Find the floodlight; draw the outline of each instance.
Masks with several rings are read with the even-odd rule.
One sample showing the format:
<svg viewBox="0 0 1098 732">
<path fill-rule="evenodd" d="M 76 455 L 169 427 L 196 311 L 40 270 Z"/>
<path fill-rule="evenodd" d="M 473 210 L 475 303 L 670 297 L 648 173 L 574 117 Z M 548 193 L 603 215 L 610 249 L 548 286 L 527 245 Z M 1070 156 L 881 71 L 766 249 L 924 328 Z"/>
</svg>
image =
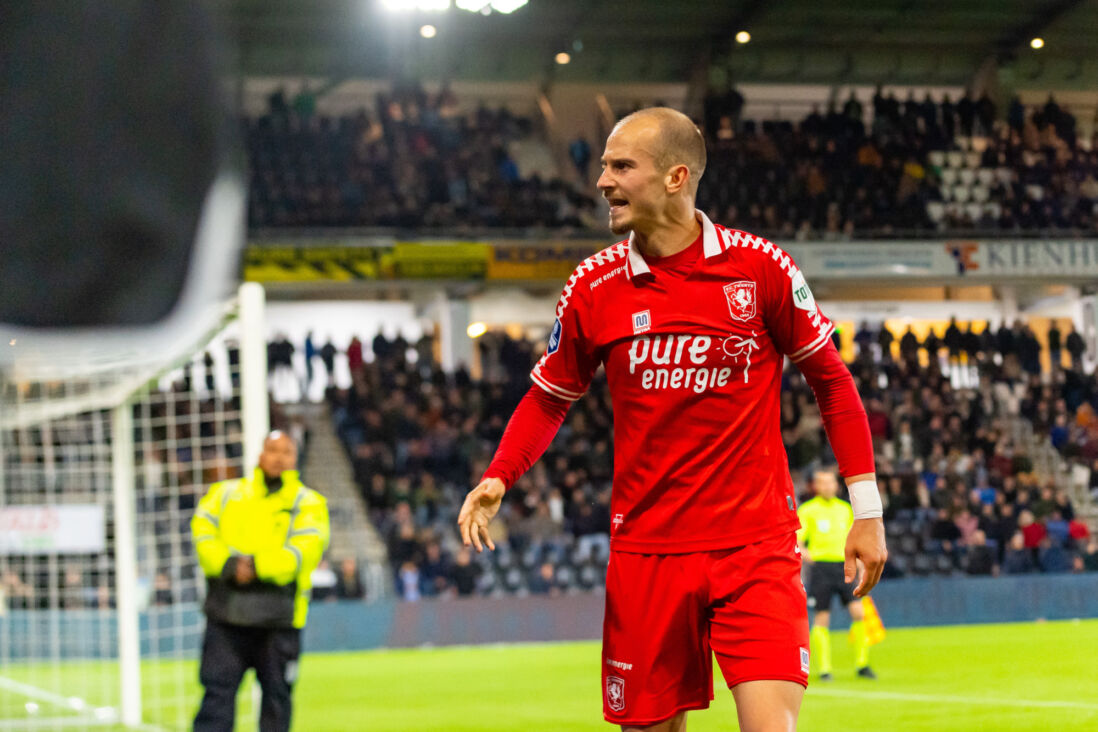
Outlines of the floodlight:
<svg viewBox="0 0 1098 732">
<path fill-rule="evenodd" d="M 493 11 L 505 14 L 509 14 L 522 7 L 528 4 L 528 0 L 455 0 L 455 6 L 459 9 L 474 13 L 478 13 L 486 15 Z"/>
<path fill-rule="evenodd" d="M 563 65 L 569 64 L 571 60 L 571 56 L 566 52 L 559 52 L 555 57 L 556 64 Z"/>
<path fill-rule="evenodd" d="M 491 0 L 455 0 L 455 5 L 458 9 L 476 13 L 480 13 L 486 10 L 490 10 L 491 4 Z"/>
<path fill-rule="evenodd" d="M 738 43 L 743 44 L 748 43 L 751 39 L 751 35 L 747 30 L 742 30 L 736 34 L 735 38 Z"/>
<path fill-rule="evenodd" d="M 1031 47 L 1035 50 L 1042 49 L 1045 43 L 1043 39 L 1039 37 L 1034 37 L 1030 42 Z"/>
<path fill-rule="evenodd" d="M 434 25 L 426 24 L 421 27 L 419 31 L 420 34 L 423 38 L 428 39 L 434 38 L 437 34 L 437 29 Z"/>
<path fill-rule="evenodd" d="M 487 332 L 487 325 L 482 322 L 473 322 L 467 328 L 467 334 L 470 338 L 475 339 L 483 335 Z"/>
<path fill-rule="evenodd" d="M 449 10 L 451 6 L 451 0 L 381 0 L 381 5 L 385 10 L 393 12 L 408 12 L 412 11 L 435 12 L 441 12 Z"/>
<path fill-rule="evenodd" d="M 501 13 L 508 14 L 528 4 L 528 0 L 493 0 L 491 3 L 492 8 L 496 11 Z"/>
</svg>

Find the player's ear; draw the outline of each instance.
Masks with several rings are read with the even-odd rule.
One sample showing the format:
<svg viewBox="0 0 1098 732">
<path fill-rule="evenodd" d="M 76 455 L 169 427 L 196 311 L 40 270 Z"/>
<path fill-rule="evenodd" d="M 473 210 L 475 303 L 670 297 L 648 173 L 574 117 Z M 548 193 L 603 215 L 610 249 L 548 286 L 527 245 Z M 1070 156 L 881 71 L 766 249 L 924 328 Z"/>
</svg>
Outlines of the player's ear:
<svg viewBox="0 0 1098 732">
<path fill-rule="evenodd" d="M 665 177 L 665 186 L 669 193 L 676 193 L 687 187 L 690 177 L 690 173 L 689 169 L 686 165 L 680 164 L 674 166 L 670 169 Z"/>
</svg>

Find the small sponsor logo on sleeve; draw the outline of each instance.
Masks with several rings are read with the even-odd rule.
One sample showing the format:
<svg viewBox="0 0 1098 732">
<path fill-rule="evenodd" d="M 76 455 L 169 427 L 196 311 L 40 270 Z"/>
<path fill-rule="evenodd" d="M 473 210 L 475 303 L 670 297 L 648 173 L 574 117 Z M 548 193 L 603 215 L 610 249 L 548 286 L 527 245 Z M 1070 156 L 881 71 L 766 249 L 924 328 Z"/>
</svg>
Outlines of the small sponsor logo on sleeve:
<svg viewBox="0 0 1098 732">
<path fill-rule="evenodd" d="M 806 674 L 810 672 L 810 655 L 808 649 L 802 647 L 800 650 L 801 671 Z"/>
<path fill-rule="evenodd" d="M 813 295 L 808 285 L 802 272 L 798 271 L 793 277 L 791 282 L 794 304 L 796 308 L 810 312 L 815 311 L 816 307 Z"/>
<path fill-rule="evenodd" d="M 651 327 L 651 318 L 649 310 L 646 310 L 632 314 L 633 328 L 633 333 L 636 334 L 643 333 L 649 331 Z"/>
<path fill-rule="evenodd" d="M 561 342 L 562 332 L 562 325 L 561 320 L 557 318 L 554 324 L 548 341 L 547 354 L 551 355 L 558 350 Z"/>
</svg>

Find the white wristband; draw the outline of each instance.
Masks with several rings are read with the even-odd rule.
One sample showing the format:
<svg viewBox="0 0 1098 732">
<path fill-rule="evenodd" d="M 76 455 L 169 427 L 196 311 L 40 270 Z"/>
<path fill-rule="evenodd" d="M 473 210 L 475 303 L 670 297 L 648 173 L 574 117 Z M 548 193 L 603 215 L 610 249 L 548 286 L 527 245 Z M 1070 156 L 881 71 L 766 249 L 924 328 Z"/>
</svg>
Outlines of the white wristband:
<svg viewBox="0 0 1098 732">
<path fill-rule="evenodd" d="M 883 514 L 883 508 L 877 485 L 874 481 L 865 480 L 852 483 L 847 486 L 854 515 L 854 519 L 880 518 Z"/>
</svg>

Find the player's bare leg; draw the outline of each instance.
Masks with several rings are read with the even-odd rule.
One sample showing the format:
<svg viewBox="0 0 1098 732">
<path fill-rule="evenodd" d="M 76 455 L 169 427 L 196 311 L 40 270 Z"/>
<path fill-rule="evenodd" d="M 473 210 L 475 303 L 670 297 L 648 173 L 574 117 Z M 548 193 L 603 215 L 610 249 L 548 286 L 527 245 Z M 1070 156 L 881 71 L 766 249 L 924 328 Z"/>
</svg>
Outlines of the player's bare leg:
<svg viewBox="0 0 1098 732">
<path fill-rule="evenodd" d="M 686 711 L 677 713 L 674 717 L 657 724 L 643 727 L 622 726 L 622 732 L 685 732 L 686 726 Z"/>
<path fill-rule="evenodd" d="M 738 721 L 741 732 L 794 732 L 805 690 L 803 686 L 796 682 L 776 680 L 745 681 L 731 689 L 737 706 Z"/>
</svg>

